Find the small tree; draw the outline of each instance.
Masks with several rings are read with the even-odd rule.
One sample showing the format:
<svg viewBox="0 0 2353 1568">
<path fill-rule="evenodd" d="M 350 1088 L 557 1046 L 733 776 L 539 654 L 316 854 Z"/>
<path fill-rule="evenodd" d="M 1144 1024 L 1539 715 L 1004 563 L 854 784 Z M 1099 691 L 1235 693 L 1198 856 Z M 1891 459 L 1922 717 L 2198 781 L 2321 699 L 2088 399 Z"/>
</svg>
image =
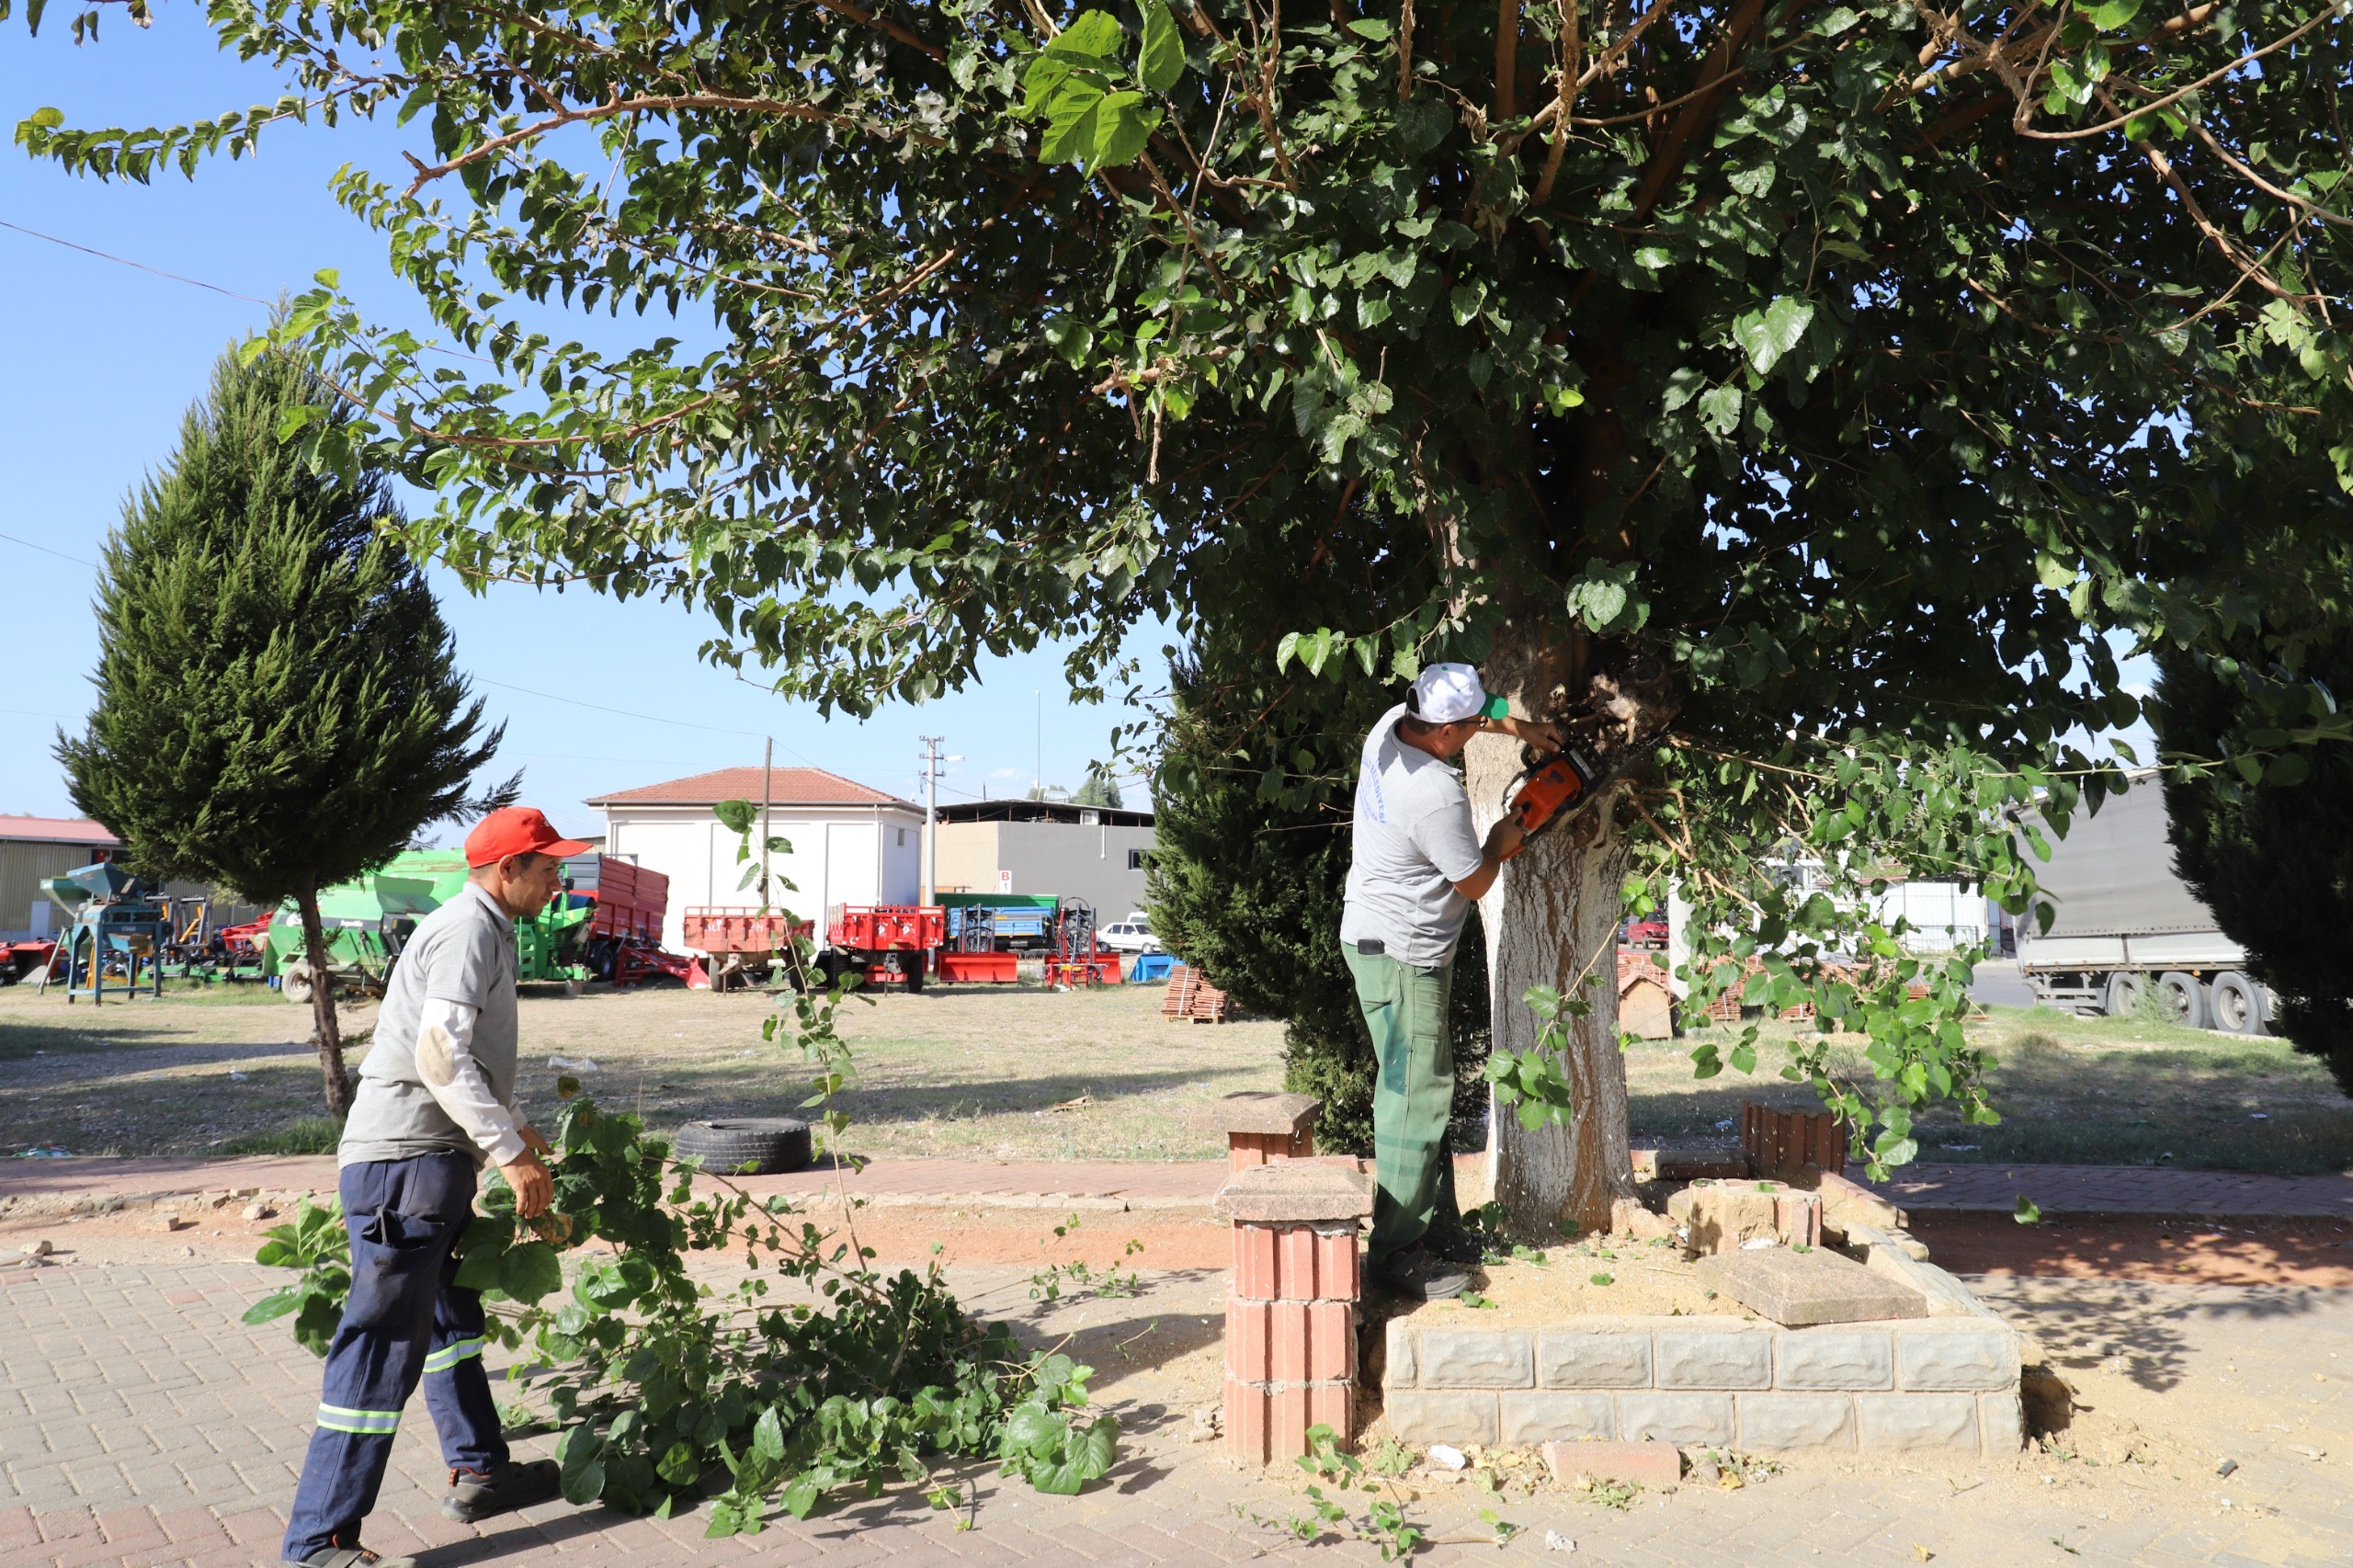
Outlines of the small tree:
<svg viewBox="0 0 2353 1568">
<path fill-rule="evenodd" d="M 2341 1088 L 2353 1096 L 2353 951 L 2345 936 L 2353 926 L 2353 749 L 2335 743 L 2281 754 L 2249 778 L 2242 770 L 2175 769 L 2164 784 L 2177 871 L 2214 914 L 2224 932 L 2246 949 L 2248 971 L 2280 995 L 2277 1024 L 2302 1052 L 2323 1058 Z M 2249 728 L 2286 728 L 2265 710 L 2264 697 L 2302 693 L 2257 674 L 2252 691 L 2243 667 L 2218 670 L 2211 662 L 2177 653 L 2162 658 L 2154 715 L 2166 754 L 2204 758 L 2245 750 L 2242 740 Z M 2300 674 L 2332 693 L 2353 692 L 2353 632 L 2341 629 L 2307 647 Z"/>
<path fill-rule="evenodd" d="M 131 499 L 107 549 L 96 609 L 102 631 L 97 706 L 81 738 L 60 734 L 56 748 L 76 805 L 125 840 L 130 859 L 151 876 L 218 881 L 267 906 L 291 899 L 301 915 L 326 1107 L 340 1117 L 350 1101 L 318 903 L 319 889 L 358 876 L 392 858 L 424 825 L 465 809 L 464 784 L 494 753 L 504 727 L 482 736 L 482 710 L 454 669 L 451 638 L 423 575 L 385 529 L 403 521 L 381 475 L 347 479 L 312 469 L 278 433 L 296 411 L 335 420 L 348 417 L 290 355 L 267 350 L 247 363 L 224 353 L 209 391 L 186 415 L 176 452 Z"/>
<path fill-rule="evenodd" d="M 1122 809 L 1123 800 L 1116 781 L 1106 772 L 1095 771 L 1070 799 L 1074 805 L 1115 809 Z"/>
</svg>

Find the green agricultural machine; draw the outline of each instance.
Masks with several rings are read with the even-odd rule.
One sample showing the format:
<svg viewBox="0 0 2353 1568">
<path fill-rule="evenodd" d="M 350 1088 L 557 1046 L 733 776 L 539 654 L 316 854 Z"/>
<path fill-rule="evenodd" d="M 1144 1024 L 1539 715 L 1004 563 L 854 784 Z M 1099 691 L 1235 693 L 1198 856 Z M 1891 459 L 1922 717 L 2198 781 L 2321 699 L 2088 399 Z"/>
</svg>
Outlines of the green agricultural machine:
<svg viewBox="0 0 2353 1568">
<path fill-rule="evenodd" d="M 421 918 L 462 891 L 469 871 L 462 854 L 449 850 L 405 850 L 381 869 L 350 882 L 322 890 L 319 901 L 330 969 L 338 986 L 381 994 L 393 963 Z M 538 916 L 517 924 L 517 977 L 522 983 L 563 982 L 575 989 L 590 976 L 588 944 L 598 910 L 595 894 L 572 891 L 576 879 L 596 887 L 597 855 L 584 855 L 566 864 L 566 886 Z M 264 946 L 264 968 L 291 1002 L 309 1003 L 315 982 L 305 951 L 301 915 L 290 904 L 272 917 Z"/>
</svg>

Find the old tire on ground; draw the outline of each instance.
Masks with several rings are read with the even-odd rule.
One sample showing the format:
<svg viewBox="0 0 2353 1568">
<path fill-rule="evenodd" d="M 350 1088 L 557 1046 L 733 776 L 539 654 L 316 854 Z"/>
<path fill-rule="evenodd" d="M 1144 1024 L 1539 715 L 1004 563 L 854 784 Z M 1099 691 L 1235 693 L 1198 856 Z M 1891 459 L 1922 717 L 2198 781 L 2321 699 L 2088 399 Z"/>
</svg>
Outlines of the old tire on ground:
<svg viewBox="0 0 2353 1568">
<path fill-rule="evenodd" d="M 2146 982 L 2142 975 L 2129 971 L 2116 971 L 2109 975 L 2106 987 L 2104 1010 L 2107 1017 L 2124 1017 L 2133 1016 L 2145 991 Z"/>
<path fill-rule="evenodd" d="M 280 971 L 281 993 L 290 1003 L 308 1004 L 313 1000 L 313 993 L 312 975 L 307 961 L 298 960 L 288 964 Z"/>
<path fill-rule="evenodd" d="M 680 1157 L 701 1156 L 705 1169 L 716 1173 L 765 1175 L 805 1169 L 813 1161 L 810 1124 L 798 1119 L 723 1119 L 685 1123 L 678 1131 L 675 1153 Z"/>
<path fill-rule="evenodd" d="M 2212 1027 L 2228 1033 L 2261 1035 L 2269 1033 L 2268 1020 L 2260 988 L 2248 976 L 2237 971 L 2225 971 L 2213 982 L 2210 997 Z"/>
<path fill-rule="evenodd" d="M 2182 1027 L 2203 1029 L 2209 1026 L 2209 1011 L 2205 985 L 2193 975 L 2181 971 L 2165 971 L 2156 980 L 2156 994 L 2175 1021 Z"/>
</svg>

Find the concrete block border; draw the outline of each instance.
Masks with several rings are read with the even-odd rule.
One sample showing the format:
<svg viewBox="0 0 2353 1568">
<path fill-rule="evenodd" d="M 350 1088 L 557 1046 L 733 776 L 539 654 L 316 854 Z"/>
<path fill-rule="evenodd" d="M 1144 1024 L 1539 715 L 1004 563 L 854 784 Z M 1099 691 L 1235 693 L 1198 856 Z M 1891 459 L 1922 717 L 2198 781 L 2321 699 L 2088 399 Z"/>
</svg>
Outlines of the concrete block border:
<svg viewBox="0 0 2353 1568">
<path fill-rule="evenodd" d="M 1913 1262 L 1909 1267 L 1932 1275 L 1946 1315 L 1792 1329 L 1729 1316 L 1589 1316 L 1542 1327 L 1479 1327 L 1468 1313 L 1423 1311 L 1388 1323 L 1382 1386 L 1388 1424 L 1404 1442 L 1532 1446 L 1551 1441 L 1672 1442 L 1757 1450 L 1944 1451 L 1996 1456 L 2018 1451 L 2025 1441 L 2019 1392 L 2022 1336 L 1943 1270 Z"/>
</svg>

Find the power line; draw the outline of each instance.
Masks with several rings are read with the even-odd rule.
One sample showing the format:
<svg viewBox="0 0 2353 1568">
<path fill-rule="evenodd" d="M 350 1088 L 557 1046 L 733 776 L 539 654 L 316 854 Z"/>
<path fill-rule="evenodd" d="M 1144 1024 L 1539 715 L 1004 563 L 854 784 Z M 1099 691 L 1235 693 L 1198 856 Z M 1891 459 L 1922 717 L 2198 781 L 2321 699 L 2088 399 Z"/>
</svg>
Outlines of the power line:
<svg viewBox="0 0 2353 1568">
<path fill-rule="evenodd" d="M 0 539 L 83 565 L 96 568 L 97 563 L 57 551 L 50 547 L 9 534 L 0 533 Z"/>
<path fill-rule="evenodd" d="M 232 298 L 269 307 L 271 302 L 210 283 L 180 275 L 99 250 L 0 219 L 0 226 L 32 237 L 172 280 L 200 288 Z"/>
<path fill-rule="evenodd" d="M 769 739 L 763 733 L 715 726 L 631 711 L 589 702 L 574 698 L 529 688 L 484 676 L 475 676 L 474 679 L 483 684 L 549 700 L 566 703 L 614 715 L 701 731 L 753 738 Z M 779 745 L 781 749 L 813 768 L 820 766 L 791 748 Z"/>
</svg>

